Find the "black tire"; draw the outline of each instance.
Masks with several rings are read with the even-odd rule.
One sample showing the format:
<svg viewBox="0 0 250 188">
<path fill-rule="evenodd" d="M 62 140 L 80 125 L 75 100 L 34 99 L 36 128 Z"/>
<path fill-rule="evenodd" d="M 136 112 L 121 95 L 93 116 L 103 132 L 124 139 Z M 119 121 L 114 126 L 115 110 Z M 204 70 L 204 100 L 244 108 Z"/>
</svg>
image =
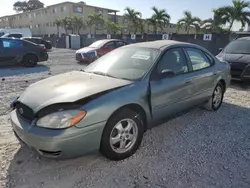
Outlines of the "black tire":
<svg viewBox="0 0 250 188">
<path fill-rule="evenodd" d="M 37 65 L 38 59 L 36 55 L 30 54 L 28 54 L 24 56 L 22 64 L 25 66 L 30 67 L 35 67 Z"/>
<path fill-rule="evenodd" d="M 100 149 L 101 153 L 109 159 L 112 160 L 119 161 L 117 160 L 122 160 L 131 156 L 136 152 L 140 145 L 142 140 L 144 131 L 144 127 L 143 122 L 139 114 L 129 109 L 123 109 L 117 113 L 110 118 L 105 127 L 102 136 Z M 137 127 L 137 136 L 134 142 L 134 143 L 129 150 L 123 153 L 116 152 L 112 147 L 111 140 L 110 142 L 112 132 L 113 132 L 115 125 L 119 122 L 125 119 L 132 119 Z"/>
<path fill-rule="evenodd" d="M 216 86 L 211 97 L 204 106 L 204 108 L 210 111 L 217 111 L 221 106 L 223 101 L 225 90 L 225 89 L 222 83 L 220 81 Z M 221 98 L 218 104 L 216 105 L 214 104 L 215 92 L 219 90 L 217 89 L 221 90 Z"/>
</svg>

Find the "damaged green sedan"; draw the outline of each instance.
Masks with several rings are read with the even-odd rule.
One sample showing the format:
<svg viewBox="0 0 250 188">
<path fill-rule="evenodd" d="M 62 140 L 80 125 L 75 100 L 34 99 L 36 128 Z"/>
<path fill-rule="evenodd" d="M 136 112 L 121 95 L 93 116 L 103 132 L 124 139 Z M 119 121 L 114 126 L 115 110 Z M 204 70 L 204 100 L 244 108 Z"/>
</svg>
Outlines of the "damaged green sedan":
<svg viewBox="0 0 250 188">
<path fill-rule="evenodd" d="M 196 45 L 174 41 L 164 40 L 160 41 L 147 42 L 128 45 L 117 49 L 101 57 L 82 71 L 74 71 L 51 77 L 30 85 L 20 97 L 13 104 L 14 108 L 10 115 L 14 133 L 18 139 L 43 156 L 51 158 L 69 158 L 76 157 L 98 150 L 108 158 L 112 160 L 122 160 L 134 154 L 140 145 L 145 131 L 169 117 L 200 104 L 209 110 L 215 111 L 219 109 L 222 103 L 224 94 L 230 82 L 230 66 L 225 62 L 221 62 L 205 49 Z"/>
</svg>

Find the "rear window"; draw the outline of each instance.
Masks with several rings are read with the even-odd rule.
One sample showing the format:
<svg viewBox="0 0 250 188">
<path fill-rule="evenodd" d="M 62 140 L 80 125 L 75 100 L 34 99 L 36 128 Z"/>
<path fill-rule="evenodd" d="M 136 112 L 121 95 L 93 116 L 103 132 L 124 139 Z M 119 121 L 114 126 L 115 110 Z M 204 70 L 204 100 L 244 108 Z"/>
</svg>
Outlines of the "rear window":
<svg viewBox="0 0 250 188">
<path fill-rule="evenodd" d="M 231 42 L 225 47 L 224 52 L 230 54 L 250 54 L 250 40 L 236 40 Z"/>
</svg>

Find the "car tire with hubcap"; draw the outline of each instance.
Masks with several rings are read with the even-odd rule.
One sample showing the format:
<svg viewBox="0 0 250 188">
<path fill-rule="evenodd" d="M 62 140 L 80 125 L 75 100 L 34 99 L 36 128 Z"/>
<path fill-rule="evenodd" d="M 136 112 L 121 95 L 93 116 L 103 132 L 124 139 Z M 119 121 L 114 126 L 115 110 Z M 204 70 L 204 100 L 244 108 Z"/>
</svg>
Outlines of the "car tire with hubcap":
<svg viewBox="0 0 250 188">
<path fill-rule="evenodd" d="M 117 113 L 112 116 L 108 121 L 104 129 L 102 136 L 100 149 L 101 153 L 105 155 L 108 158 L 112 160 L 122 160 L 134 154 L 139 147 L 143 138 L 144 128 L 143 122 L 139 114 L 132 110 L 128 109 L 122 109 Z"/>
<path fill-rule="evenodd" d="M 225 90 L 223 85 L 219 82 L 216 86 L 213 93 L 211 98 L 209 100 L 204 106 L 204 108 L 210 111 L 217 111 L 221 106 L 223 101 L 224 95 Z"/>
<path fill-rule="evenodd" d="M 32 54 L 28 54 L 24 56 L 22 64 L 25 66 L 30 67 L 35 67 L 36 66 L 38 61 L 36 56 Z"/>
</svg>

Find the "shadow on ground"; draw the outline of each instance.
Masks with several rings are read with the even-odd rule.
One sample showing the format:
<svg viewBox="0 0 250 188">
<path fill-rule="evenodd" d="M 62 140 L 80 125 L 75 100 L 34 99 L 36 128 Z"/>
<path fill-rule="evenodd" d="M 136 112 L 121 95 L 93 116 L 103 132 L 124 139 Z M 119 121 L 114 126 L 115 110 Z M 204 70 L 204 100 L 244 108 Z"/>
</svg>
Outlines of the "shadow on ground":
<svg viewBox="0 0 250 188">
<path fill-rule="evenodd" d="M 60 161 L 47 159 L 40 157 L 25 146 L 15 153 L 8 169 L 8 178 L 7 187 L 15 188 L 51 187 L 55 188 L 98 187 L 182 187 L 250 187 L 250 152 L 249 148 L 250 144 L 250 128 L 249 124 L 250 118 L 250 109 L 228 103 L 224 103 L 219 111 L 215 112 L 208 112 L 204 110 L 195 109 L 162 125 L 156 127 L 146 132 L 143 140 L 142 145 L 135 155 L 123 161 L 116 162 L 110 161 L 102 157 L 95 155 L 69 160 Z"/>
<path fill-rule="evenodd" d="M 250 90 L 250 81 L 248 82 L 249 83 L 240 81 L 232 80 L 230 84 L 231 84 L 230 87 L 236 89 L 244 91 L 245 90 Z"/>
<path fill-rule="evenodd" d="M 44 65 L 38 65 L 35 67 L 28 67 L 12 66 L 4 67 L 0 67 L 0 78 L 15 76 L 26 74 L 40 73 L 42 72 L 49 71 L 49 67 L 48 67 Z"/>
</svg>

